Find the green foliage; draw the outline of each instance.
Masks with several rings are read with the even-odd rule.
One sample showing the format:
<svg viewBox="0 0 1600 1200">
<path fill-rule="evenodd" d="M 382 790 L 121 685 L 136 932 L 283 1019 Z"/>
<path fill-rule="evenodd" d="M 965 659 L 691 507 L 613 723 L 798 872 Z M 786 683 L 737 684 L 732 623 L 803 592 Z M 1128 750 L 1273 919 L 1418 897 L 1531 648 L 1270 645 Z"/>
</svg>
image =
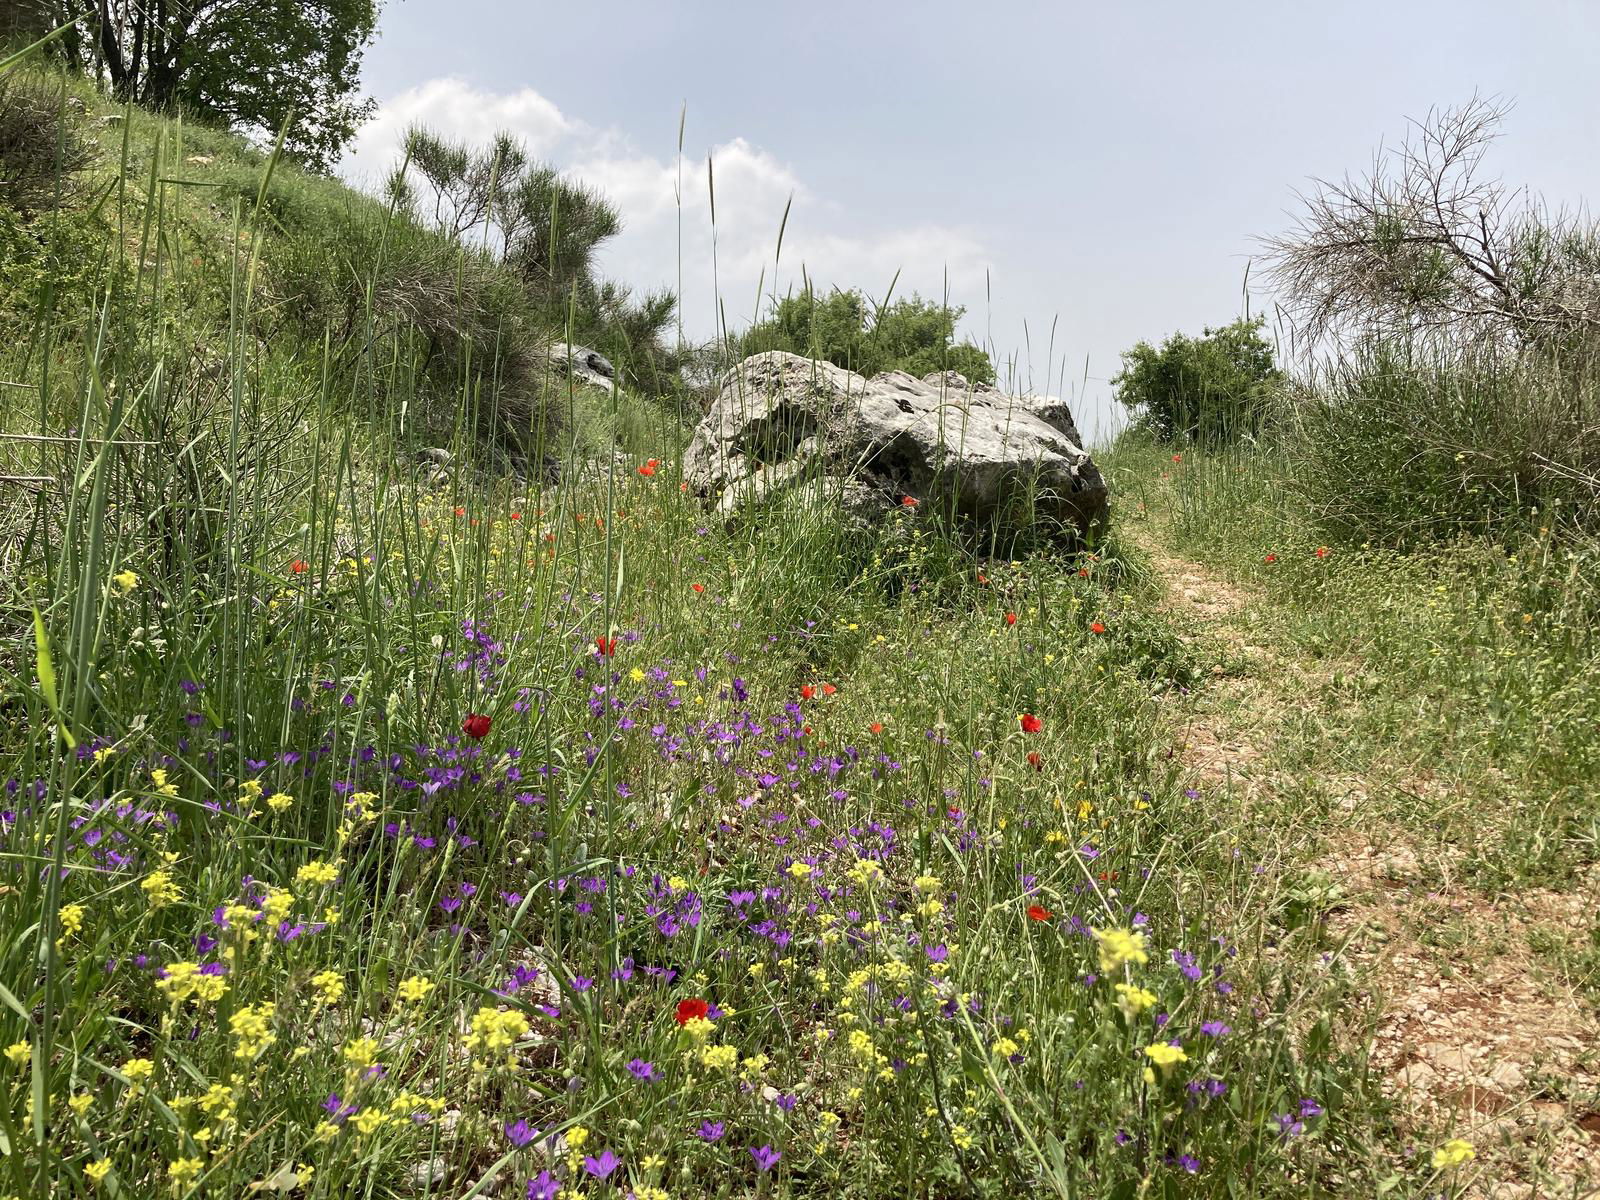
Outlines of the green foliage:
<svg viewBox="0 0 1600 1200">
<path fill-rule="evenodd" d="M 596 348 L 616 362 L 628 382 L 654 392 L 670 388 L 681 360 L 662 342 L 676 309 L 675 296 L 655 291 L 636 298 L 626 286 L 600 278 L 595 268 L 596 253 L 622 229 L 620 213 L 600 192 L 564 177 L 552 166 L 530 160 L 523 145 L 508 133 L 498 133 L 487 146 L 475 147 L 414 126 L 406 136 L 407 161 L 389 182 L 390 193 L 414 219 L 461 243 L 484 248 L 482 253 L 519 279 L 536 321 L 569 340 Z"/>
<path fill-rule="evenodd" d="M 1406 548 L 1471 534 L 1504 537 L 1552 523 L 1600 530 L 1600 355 L 1580 351 L 1564 357 L 1536 349 L 1513 351 L 1482 344 L 1467 348 L 1365 343 L 1301 390 L 1292 409 L 1285 443 L 1293 486 L 1328 535 Z"/>
<path fill-rule="evenodd" d="M 836 291 L 821 299 L 809 291 L 776 301 L 768 318 L 753 326 L 737 340 L 740 356 L 775 349 L 826 360 L 866 376 L 897 369 L 919 377 L 953 369 L 974 382 L 994 383 L 995 371 L 986 352 L 972 344 L 955 342 L 955 329 L 965 309 L 947 307 L 915 296 L 875 307 L 859 290 Z"/>
<path fill-rule="evenodd" d="M 1188 453 L 1175 465 L 1166 451 L 1129 437 L 1103 464 L 1114 480 L 1167 474 L 1159 488 L 1139 494 L 1146 511 L 1169 511 L 1177 546 L 1253 591 L 1248 618 L 1327 666 L 1317 690 L 1291 698 L 1304 717 L 1291 725 L 1276 769 L 1315 788 L 1335 768 L 1376 780 L 1363 814 L 1457 844 L 1475 879 L 1491 891 L 1518 881 L 1561 881 L 1600 858 L 1600 820 L 1591 797 L 1600 762 L 1593 715 L 1600 710 L 1600 540 L 1570 525 L 1504 524 L 1444 541 L 1412 536 L 1401 550 L 1359 540 L 1332 540 L 1320 511 L 1307 502 L 1300 458 L 1281 445 Z M 1470 827 L 1461 825 L 1463 797 L 1475 797 Z M 1277 664 L 1269 667 L 1277 683 L 1292 683 Z"/>
<path fill-rule="evenodd" d="M 89 11 L 57 46 L 71 66 L 108 80 L 115 96 L 161 110 L 177 104 L 200 116 L 266 141 L 273 139 L 288 120 L 285 151 L 312 169 L 327 170 L 374 105 L 358 96 L 361 59 L 375 34 L 380 0 L 257 0 L 246 5 L 228 0 L 187 0 L 183 3 L 153 4 L 135 0 L 105 0 Z M 54 0 L 49 17 L 53 24 L 67 24 L 82 15 L 83 6 L 71 0 Z"/>
<path fill-rule="evenodd" d="M 59 202 L 73 198 L 80 177 L 91 161 L 91 153 L 74 121 L 68 119 L 66 90 L 46 79 L 14 74 L 0 77 L 0 203 L 27 215 L 56 208 Z"/>
<path fill-rule="evenodd" d="M 1286 376 L 1275 367 L 1273 347 L 1262 334 L 1263 319 L 1259 317 L 1216 328 L 1206 328 L 1199 339 L 1175 333 L 1156 348 L 1143 340 L 1122 355 L 1122 371 L 1112 380 L 1118 399 L 1134 414 L 1136 424 L 1163 440 L 1214 446 L 1227 444 L 1258 433 Z"/>
</svg>

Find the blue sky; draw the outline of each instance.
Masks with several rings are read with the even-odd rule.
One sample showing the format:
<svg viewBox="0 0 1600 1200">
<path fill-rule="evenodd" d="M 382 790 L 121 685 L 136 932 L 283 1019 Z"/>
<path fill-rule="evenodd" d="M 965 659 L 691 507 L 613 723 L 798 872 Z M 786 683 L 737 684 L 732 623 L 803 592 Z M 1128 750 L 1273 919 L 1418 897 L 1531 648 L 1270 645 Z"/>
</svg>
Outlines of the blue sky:
<svg viewBox="0 0 1600 1200">
<path fill-rule="evenodd" d="M 706 155 L 716 159 L 718 283 L 730 325 L 748 321 L 758 308 L 758 286 L 789 288 L 803 266 L 818 286 L 856 286 L 879 297 L 899 269 L 898 295 L 914 290 L 966 306 L 965 331 L 1011 361 L 1019 385 L 1071 395 L 1085 430 L 1107 430 L 1119 352 L 1138 340 L 1227 321 L 1242 311 L 1246 267 L 1258 236 L 1286 228 L 1309 178 L 1364 168 L 1380 143 L 1399 141 L 1408 118 L 1485 93 L 1515 101 L 1489 165 L 1506 179 L 1571 204 L 1600 191 L 1600 3 L 1447 3 L 985 3 L 595 3 L 557 6 L 466 0 L 390 0 L 364 81 L 382 107 L 344 166 L 356 178 L 376 177 L 411 120 L 478 140 L 503 127 L 523 136 L 534 153 L 611 195 L 627 225 L 601 259 L 606 274 L 641 287 L 682 284 L 687 335 L 704 339 L 716 328 L 706 181 Z M 682 254 L 678 250 L 677 132 L 686 103 Z M 778 226 L 790 194 L 795 197 L 780 263 L 772 262 Z M 1272 306 L 1258 272 L 1251 282 L 1255 310 Z"/>
</svg>

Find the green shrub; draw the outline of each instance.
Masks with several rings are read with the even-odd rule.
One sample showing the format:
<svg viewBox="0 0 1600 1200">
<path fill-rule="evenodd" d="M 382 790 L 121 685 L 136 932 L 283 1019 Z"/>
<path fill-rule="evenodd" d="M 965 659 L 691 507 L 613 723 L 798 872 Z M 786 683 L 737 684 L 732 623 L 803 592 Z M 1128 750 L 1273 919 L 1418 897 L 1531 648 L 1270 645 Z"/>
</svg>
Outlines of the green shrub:
<svg viewBox="0 0 1600 1200">
<path fill-rule="evenodd" d="M 776 349 L 824 360 L 866 376 L 896 369 L 918 377 L 953 369 L 975 382 L 993 384 L 996 374 L 988 355 L 977 346 L 955 342 L 955 326 L 965 312 L 914 296 L 877 307 L 858 290 L 837 291 L 820 300 L 811 291 L 777 301 L 768 318 L 751 327 L 735 344 L 740 356 Z"/>
<path fill-rule="evenodd" d="M 51 210 L 75 195 L 78 179 L 91 162 L 91 151 L 68 116 L 63 89 L 30 77 L 0 77 L 0 203 L 27 215 Z"/>
<path fill-rule="evenodd" d="M 1219 328 L 1206 328 L 1199 339 L 1176 333 L 1156 348 L 1143 340 L 1122 355 L 1122 371 L 1112 379 L 1119 401 L 1135 415 L 1135 424 L 1164 441 L 1184 441 L 1210 446 L 1224 445 L 1258 433 L 1286 377 L 1275 367 L 1273 347 L 1262 335 L 1263 318 L 1240 320 Z"/>
<path fill-rule="evenodd" d="M 1291 419 L 1289 476 L 1318 522 L 1332 534 L 1401 547 L 1473 534 L 1504 536 L 1516 529 L 1557 524 L 1595 529 L 1600 523 L 1600 366 L 1591 355 L 1567 359 L 1481 347 L 1471 350 L 1423 350 L 1368 344 L 1337 364 L 1298 397 Z"/>
</svg>

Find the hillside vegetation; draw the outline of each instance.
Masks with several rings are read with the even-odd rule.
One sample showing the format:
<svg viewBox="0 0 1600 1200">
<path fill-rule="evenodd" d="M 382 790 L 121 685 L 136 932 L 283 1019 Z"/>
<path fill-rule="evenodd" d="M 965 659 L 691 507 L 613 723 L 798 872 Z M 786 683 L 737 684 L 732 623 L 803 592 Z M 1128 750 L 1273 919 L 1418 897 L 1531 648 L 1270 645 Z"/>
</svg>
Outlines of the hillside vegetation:
<svg viewBox="0 0 1600 1200">
<path fill-rule="evenodd" d="M 1083 550 L 986 559 L 936 512 L 908 506 L 867 537 L 824 508 L 778 507 L 736 524 L 711 519 L 679 483 L 694 391 L 621 341 L 617 395 L 582 390 L 527 347 L 583 331 L 533 303 L 505 254 L 477 254 L 405 196 L 365 197 L 221 133 L 108 103 L 77 82 L 12 70 L 0 96 L 52 97 L 50 187 L 0 194 L 0 780 L 0 1196 L 772 1196 L 1345 1197 L 1579 1193 L 1592 1177 L 1600 939 L 1592 898 L 1600 839 L 1594 550 L 1580 521 L 1454 522 L 1447 541 L 1378 537 L 1315 501 L 1314 458 L 1294 439 L 1193 449 L 1130 436 L 1102 458 L 1116 495 L 1111 537 Z M 1453 1079 L 1443 1059 L 1485 1024 L 1513 1077 Z M 953 327 L 915 303 L 902 311 L 953 348 Z M 455 452 L 448 473 L 413 468 L 427 446 Z M 1417 1041 L 1440 1067 L 1417 1094 Z M 512 469 L 557 459 L 558 476 Z"/>
</svg>

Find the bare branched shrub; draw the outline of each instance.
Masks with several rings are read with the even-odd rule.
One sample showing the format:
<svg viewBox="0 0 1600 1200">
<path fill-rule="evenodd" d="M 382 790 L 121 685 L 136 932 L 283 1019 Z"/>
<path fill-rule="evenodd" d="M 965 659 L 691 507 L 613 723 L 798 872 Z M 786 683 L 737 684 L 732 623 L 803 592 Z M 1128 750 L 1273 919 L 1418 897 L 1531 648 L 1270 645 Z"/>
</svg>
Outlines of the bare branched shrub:
<svg viewBox="0 0 1600 1200">
<path fill-rule="evenodd" d="M 0 78 L 0 201 L 27 216 L 50 209 L 75 194 L 78 178 L 89 165 L 93 156 L 69 118 L 69 104 L 60 91 L 28 78 Z"/>
<path fill-rule="evenodd" d="M 1314 341 L 1352 334 L 1443 334 L 1451 341 L 1487 340 L 1547 345 L 1600 335 L 1600 232 L 1584 212 L 1551 208 L 1525 189 L 1512 189 L 1484 172 L 1484 159 L 1507 108 L 1478 98 L 1459 108 L 1436 110 L 1414 125 L 1401 147 L 1379 152 L 1369 173 L 1315 184 L 1297 227 L 1266 242 L 1272 276 L 1302 334 Z"/>
</svg>

